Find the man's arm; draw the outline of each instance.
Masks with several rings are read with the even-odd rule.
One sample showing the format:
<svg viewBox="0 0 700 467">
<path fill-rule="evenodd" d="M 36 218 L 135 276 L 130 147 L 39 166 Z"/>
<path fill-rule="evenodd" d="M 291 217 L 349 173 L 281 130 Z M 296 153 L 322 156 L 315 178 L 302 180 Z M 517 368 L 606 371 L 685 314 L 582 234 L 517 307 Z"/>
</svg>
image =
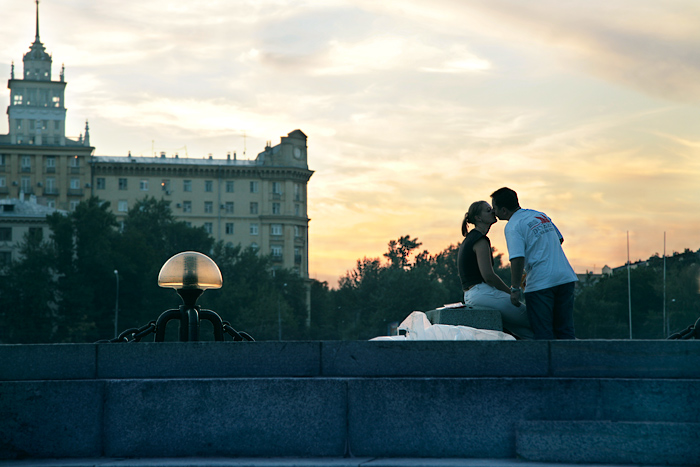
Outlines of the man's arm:
<svg viewBox="0 0 700 467">
<path fill-rule="evenodd" d="M 510 259 L 511 275 L 511 303 L 516 306 L 520 306 L 520 299 L 521 295 L 520 286 L 524 269 L 524 257 L 518 257 Z M 517 288 L 518 290 L 513 291 L 513 288 Z"/>
</svg>

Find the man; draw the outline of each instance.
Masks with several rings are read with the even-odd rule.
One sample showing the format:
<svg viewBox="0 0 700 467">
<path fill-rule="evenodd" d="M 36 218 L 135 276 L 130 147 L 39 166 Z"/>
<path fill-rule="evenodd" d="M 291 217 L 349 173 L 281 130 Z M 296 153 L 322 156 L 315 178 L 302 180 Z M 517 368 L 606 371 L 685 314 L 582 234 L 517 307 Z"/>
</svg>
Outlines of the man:
<svg viewBox="0 0 700 467">
<path fill-rule="evenodd" d="M 526 273 L 525 295 L 528 315 L 536 339 L 575 339 L 573 316 L 574 296 L 574 289 L 577 278 L 562 249 L 563 238 L 559 231 L 548 216 L 541 212 L 521 208 L 515 191 L 505 187 L 494 192 L 491 196 L 493 210 L 498 218 L 507 222 L 504 229 L 511 266 L 511 303 L 516 304 L 520 303 L 522 275 Z"/>
</svg>

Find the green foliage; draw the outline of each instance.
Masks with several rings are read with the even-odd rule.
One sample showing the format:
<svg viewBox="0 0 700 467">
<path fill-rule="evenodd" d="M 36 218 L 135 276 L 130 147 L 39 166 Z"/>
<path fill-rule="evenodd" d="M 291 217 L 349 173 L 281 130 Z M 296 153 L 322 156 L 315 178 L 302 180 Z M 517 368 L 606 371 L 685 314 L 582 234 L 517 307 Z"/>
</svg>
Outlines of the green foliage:
<svg viewBox="0 0 700 467">
<path fill-rule="evenodd" d="M 575 325 L 578 338 L 614 339 L 628 339 L 630 334 L 630 296 L 631 300 L 632 338 L 637 339 L 660 339 L 668 337 L 663 320 L 664 299 L 663 284 L 663 266 L 661 258 L 652 257 L 647 263 L 630 270 L 628 294 L 628 274 L 626 269 L 621 270 L 610 276 L 605 276 L 596 281 L 591 276 L 580 282 L 575 302 Z M 684 329 L 695 322 L 700 314 L 700 298 L 698 294 L 698 280 L 700 269 L 697 253 L 686 252 L 682 262 L 668 257 L 666 284 L 666 311 L 668 318 L 670 333 Z"/>
<path fill-rule="evenodd" d="M 139 200 L 128 213 L 121 231 L 107 204 L 91 197 L 68 215 L 49 215 L 50 241 L 42 242 L 40 237 L 27 235 L 20 246 L 21 259 L 5 268 L 0 286 L 0 343 L 60 342 L 90 342 L 113 337 L 117 271 L 119 279 L 119 331 L 145 325 L 167 309 L 177 308 L 182 302 L 174 290 L 157 287 L 158 272 L 167 259 L 182 251 L 196 251 L 209 255 L 220 268 L 225 283 L 221 289 L 205 291 L 197 304 L 215 311 L 235 329 L 249 333 L 257 340 L 341 339 L 367 339 L 385 334 L 414 310 L 424 311 L 463 300 L 457 265 L 458 245 L 451 245 L 435 255 L 421 249 L 421 241 L 406 235 L 390 241 L 382 258 L 357 259 L 356 267 L 341 277 L 335 290 L 325 282 L 303 279 L 290 270 L 276 269 L 270 256 L 262 256 L 254 249 L 217 243 L 201 228 L 193 228 L 175 220 L 166 201 L 147 198 Z M 629 337 L 629 313 L 626 270 L 604 278 L 590 275 L 579 283 L 575 305 L 575 321 L 578 338 L 624 339 Z M 683 330 L 700 316 L 700 262 L 696 253 L 688 251 L 668 258 L 666 304 L 670 332 Z M 664 338 L 662 260 L 657 255 L 631 271 L 633 338 Z M 494 251 L 494 270 L 508 284 L 511 272 L 503 255 Z M 212 339 L 210 324 L 203 322 L 201 339 Z M 177 339 L 177 320 L 169 325 L 168 339 Z"/>
</svg>

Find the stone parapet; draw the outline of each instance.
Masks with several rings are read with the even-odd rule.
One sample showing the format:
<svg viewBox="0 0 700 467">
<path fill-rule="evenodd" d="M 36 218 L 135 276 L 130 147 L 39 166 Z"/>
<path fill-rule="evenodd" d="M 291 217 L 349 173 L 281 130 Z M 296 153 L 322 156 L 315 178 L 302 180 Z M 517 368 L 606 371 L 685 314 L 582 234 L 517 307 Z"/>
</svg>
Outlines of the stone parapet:
<svg viewBox="0 0 700 467">
<path fill-rule="evenodd" d="M 649 445 L 663 454 L 684 443 L 694 443 L 700 408 L 700 341 L 423 341 L 334 341 L 330 342 L 226 342 L 29 345 L 0 345 L 0 459 L 22 458 L 248 456 L 513 458 L 517 456 L 573 462 L 623 462 L 618 455 L 585 457 L 586 446 L 613 445 L 616 435 L 636 449 L 635 459 L 659 460 L 651 451 L 645 457 L 644 438 L 654 433 L 667 437 Z M 662 462 L 677 465 L 700 463 L 700 459 L 690 451 L 680 451 Z M 572 439 L 582 439 L 565 458 L 560 454 Z"/>
</svg>

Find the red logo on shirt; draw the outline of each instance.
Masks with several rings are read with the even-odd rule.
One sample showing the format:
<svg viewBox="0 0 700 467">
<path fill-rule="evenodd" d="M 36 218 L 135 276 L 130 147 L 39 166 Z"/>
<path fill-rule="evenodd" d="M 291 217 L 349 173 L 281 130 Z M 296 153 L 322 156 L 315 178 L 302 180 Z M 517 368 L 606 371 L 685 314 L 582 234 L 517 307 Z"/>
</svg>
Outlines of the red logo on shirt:
<svg viewBox="0 0 700 467">
<path fill-rule="evenodd" d="M 552 221 L 550 220 L 544 216 L 536 216 L 534 217 L 540 220 L 542 224 L 550 223 Z"/>
</svg>

